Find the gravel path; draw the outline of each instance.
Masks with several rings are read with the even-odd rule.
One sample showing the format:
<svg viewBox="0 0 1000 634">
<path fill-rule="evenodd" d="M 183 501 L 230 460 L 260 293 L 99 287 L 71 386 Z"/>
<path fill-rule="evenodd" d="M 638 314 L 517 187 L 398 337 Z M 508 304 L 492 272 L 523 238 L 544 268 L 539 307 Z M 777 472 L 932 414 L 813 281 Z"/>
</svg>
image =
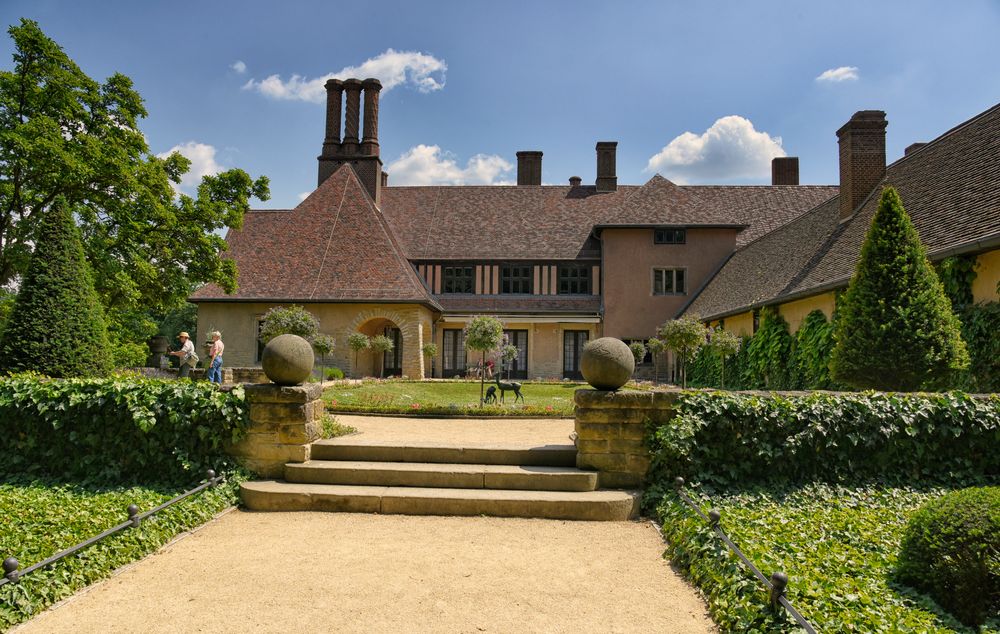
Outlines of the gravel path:
<svg viewBox="0 0 1000 634">
<path fill-rule="evenodd" d="M 538 445 L 557 444 L 572 444 L 569 436 L 574 430 L 574 419 L 547 418 L 527 419 L 453 419 L 356 416 L 336 414 L 337 421 L 358 428 L 360 434 L 344 437 L 348 439 L 356 438 L 368 441 L 429 441 L 447 443 L 468 443 L 472 445 L 484 445 L 502 443 L 534 443 Z"/>
<path fill-rule="evenodd" d="M 571 522 L 522 519 L 423 517 L 311 513 L 253 513 L 237 511 L 226 515 L 27 623 L 18 633 L 101 632 L 572 632 L 715 632 L 701 599 L 660 557 L 664 545 L 649 522 Z"/>
</svg>

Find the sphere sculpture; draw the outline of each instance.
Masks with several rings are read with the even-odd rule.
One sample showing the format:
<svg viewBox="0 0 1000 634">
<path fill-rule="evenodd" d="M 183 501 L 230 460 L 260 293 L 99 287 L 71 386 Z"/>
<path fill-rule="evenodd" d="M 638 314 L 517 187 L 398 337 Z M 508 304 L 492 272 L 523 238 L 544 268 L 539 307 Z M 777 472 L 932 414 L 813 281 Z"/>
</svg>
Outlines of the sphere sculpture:
<svg viewBox="0 0 1000 634">
<path fill-rule="evenodd" d="M 314 353 L 308 341 L 296 335 L 284 334 L 276 337 L 266 344 L 262 354 L 261 365 L 267 377 L 275 384 L 289 386 L 301 384 L 304 380 L 310 376 L 314 363 Z"/>
<path fill-rule="evenodd" d="M 599 390 L 613 391 L 622 387 L 631 377 L 635 369 L 635 363 L 633 355 L 628 346 L 621 340 L 610 337 L 604 337 L 595 340 L 586 345 L 581 356 L 581 370 L 584 378 L 590 385 Z"/>
</svg>

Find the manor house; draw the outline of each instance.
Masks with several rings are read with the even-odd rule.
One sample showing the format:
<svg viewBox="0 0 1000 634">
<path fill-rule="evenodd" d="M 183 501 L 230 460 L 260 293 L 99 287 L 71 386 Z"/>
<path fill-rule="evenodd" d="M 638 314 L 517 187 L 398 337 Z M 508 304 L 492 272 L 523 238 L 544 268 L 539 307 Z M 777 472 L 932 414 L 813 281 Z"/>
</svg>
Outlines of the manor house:
<svg viewBox="0 0 1000 634">
<path fill-rule="evenodd" d="M 1000 272 L 1000 104 L 927 143 L 914 143 L 898 161 L 886 166 L 884 111 L 859 111 L 839 129 L 840 184 L 827 186 L 799 185 L 798 157 L 775 158 L 770 186 L 703 185 L 683 187 L 657 175 L 641 186 L 617 185 L 615 141 L 596 142 L 596 180 L 592 185 L 570 176 L 566 185 L 541 185 L 542 151 L 517 152 L 517 186 L 392 186 L 379 155 L 378 125 L 380 84 L 376 79 L 327 81 L 326 132 L 318 162 L 318 187 L 293 210 L 249 211 L 241 229 L 228 233 L 228 254 L 239 266 L 238 291 L 230 296 L 213 284 L 200 288 L 190 300 L 198 304 L 199 341 L 216 328 L 225 334 L 227 366 L 257 366 L 263 348 L 258 336 L 262 315 L 274 305 L 301 304 L 320 319 L 322 332 L 335 336 L 338 347 L 329 362 L 354 375 L 371 374 L 378 365 L 369 353 L 354 355 L 346 345 L 349 333 L 387 334 L 396 346 L 382 361 L 387 373 L 419 378 L 462 375 L 478 358 L 466 354 L 462 328 L 474 316 L 487 313 L 503 321 L 508 340 L 520 350 L 511 376 L 522 378 L 578 378 L 581 348 L 591 339 L 606 335 L 628 340 L 648 340 L 664 321 L 689 312 L 744 335 L 753 333 L 763 306 L 775 306 L 795 330 L 805 315 L 816 308 L 831 316 L 837 292 L 847 286 L 883 185 L 896 186 L 933 261 L 962 253 L 977 259 L 977 275 L 973 290 L 976 301 L 996 301 Z M 422 347 L 436 342 L 437 356 L 424 357 Z"/>
</svg>

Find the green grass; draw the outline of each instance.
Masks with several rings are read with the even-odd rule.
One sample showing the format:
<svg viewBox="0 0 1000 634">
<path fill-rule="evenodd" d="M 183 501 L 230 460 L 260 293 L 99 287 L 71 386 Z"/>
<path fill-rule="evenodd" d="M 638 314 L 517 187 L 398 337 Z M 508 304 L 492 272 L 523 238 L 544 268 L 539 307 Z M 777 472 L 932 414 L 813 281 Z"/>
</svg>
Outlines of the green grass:
<svg viewBox="0 0 1000 634">
<path fill-rule="evenodd" d="M 16 556 L 22 569 L 127 520 L 127 506 L 134 502 L 144 512 L 182 492 L 178 489 L 140 486 L 99 488 L 49 481 L 24 479 L 0 482 L 0 559 Z M 180 533 L 201 525 L 236 501 L 239 478 L 231 477 L 226 483 L 193 496 L 144 521 L 139 528 L 132 528 L 108 538 L 53 565 L 27 575 L 19 583 L 0 586 L 0 631 L 5 631 L 91 583 L 109 576 L 115 569 L 148 555 Z"/>
<path fill-rule="evenodd" d="M 926 596 L 891 582 L 899 545 L 909 516 L 926 500 L 943 494 L 946 490 L 877 486 L 846 487 L 811 484 L 795 488 L 765 488 L 707 496 L 691 495 L 706 511 L 710 506 L 720 510 L 722 527 L 766 576 L 778 570 L 789 574 L 788 600 L 821 632 L 970 632 Z M 749 632 L 797 632 L 783 611 L 771 612 L 762 586 L 673 492 L 662 499 L 657 512 L 669 545 L 667 554 L 706 595 L 712 615 L 724 631 Z M 982 631 L 997 633 L 1000 622 L 996 619 Z"/>
<path fill-rule="evenodd" d="M 387 413 L 479 415 L 486 416 L 518 415 L 568 417 L 573 415 L 573 397 L 576 390 L 586 386 L 580 383 L 536 383 L 521 381 L 524 401 L 515 404 L 513 392 L 507 392 L 505 405 L 489 405 L 479 408 L 480 383 L 468 381 L 366 381 L 361 384 L 335 386 L 326 390 L 323 397 L 331 411 Z M 492 383 L 486 383 L 487 390 Z"/>
</svg>

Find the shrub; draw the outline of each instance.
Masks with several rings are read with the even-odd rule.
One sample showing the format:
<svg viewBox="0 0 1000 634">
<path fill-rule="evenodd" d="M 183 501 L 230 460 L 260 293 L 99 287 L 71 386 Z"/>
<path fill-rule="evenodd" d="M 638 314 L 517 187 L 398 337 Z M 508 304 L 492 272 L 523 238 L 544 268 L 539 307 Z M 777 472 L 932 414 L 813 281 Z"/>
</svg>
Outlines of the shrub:
<svg viewBox="0 0 1000 634">
<path fill-rule="evenodd" d="M 1000 336 L 996 336 L 1000 329 L 1000 302 L 990 302 L 966 306 L 959 317 L 962 323 L 962 335 L 969 348 L 971 360 L 970 366 L 960 382 L 961 387 L 970 391 L 985 393 L 992 392 L 1000 392 Z"/>
<path fill-rule="evenodd" d="M 751 482 L 830 480 L 877 477 L 900 480 L 943 480 L 1000 475 L 1000 455 L 996 440 L 1000 432 L 1000 394 L 978 399 L 964 394 L 818 393 L 804 395 L 752 394 L 713 392 L 684 392 L 677 396 L 676 416 L 662 426 L 651 428 L 647 441 L 652 455 L 650 479 L 654 487 L 669 487 L 675 475 L 723 485 Z"/>
<path fill-rule="evenodd" d="M 723 389 L 725 388 L 725 370 L 726 360 L 739 352 L 743 341 L 735 334 L 720 328 L 713 331 L 708 347 L 719 359 L 720 383 Z"/>
<path fill-rule="evenodd" d="M 284 334 L 295 334 L 310 342 L 317 335 L 319 328 L 319 323 L 317 318 L 300 306 L 293 305 L 289 307 L 273 307 L 265 313 L 261 327 L 260 336 L 265 344 L 275 337 Z"/>
<path fill-rule="evenodd" d="M 765 389 L 778 390 L 795 388 L 792 368 L 793 360 L 793 339 L 789 332 L 788 322 L 774 308 L 765 308 L 762 312 L 760 327 L 748 342 L 746 362 L 743 380 L 753 389 Z"/>
<path fill-rule="evenodd" d="M 497 349 L 503 339 L 503 325 L 501 321 L 493 317 L 485 316 L 477 316 L 470 321 L 465 328 L 464 337 L 466 348 L 473 351 L 480 351 L 482 355 L 481 366 L 485 368 L 485 358 L 486 352 Z M 485 371 L 480 377 L 480 407 L 483 406 Z"/>
<path fill-rule="evenodd" d="M 0 379 L 0 437 L 5 439 L 6 454 L 0 465 L 1 473 L 26 473 L 95 482 L 141 481 L 190 483 L 191 473 L 200 474 L 210 467 L 219 471 L 236 463 L 224 451 L 225 443 L 243 437 L 248 426 L 247 410 L 241 386 L 229 392 L 217 391 L 210 383 L 155 380 L 135 376 L 94 379 L 51 380 L 24 374 Z"/>
<path fill-rule="evenodd" d="M 834 341 L 833 336 L 834 325 L 827 321 L 825 314 L 817 308 L 806 316 L 795 335 L 795 352 L 794 357 L 799 380 L 799 387 L 806 389 L 837 389 L 836 385 L 830 376 L 829 363 Z"/>
<path fill-rule="evenodd" d="M 37 371 L 53 377 L 105 376 L 112 369 L 105 321 L 81 243 L 79 231 L 64 200 L 59 199 L 43 215 L 34 253 L 0 343 L 0 367 L 7 371 Z"/>
<path fill-rule="evenodd" d="M 358 332 L 353 332 L 348 337 L 348 345 L 355 354 L 355 370 L 357 373 L 358 361 L 358 354 L 361 350 L 365 350 L 369 348 L 371 344 L 370 338 L 365 334 Z"/>
<path fill-rule="evenodd" d="M 960 332 L 960 325 L 941 282 L 928 261 L 925 251 L 896 191 L 886 186 L 864 243 L 855 273 L 838 309 L 840 313 L 835 333 L 836 344 L 831 363 L 832 376 L 837 380 L 862 389 L 869 388 L 900 391 L 911 391 L 947 385 L 958 371 L 969 365 L 968 354 Z"/>
<path fill-rule="evenodd" d="M 896 571 L 897 581 L 927 593 L 939 604 L 964 624 L 973 627 L 983 624 L 987 616 L 1000 610 L 1000 487 L 980 487 L 955 491 L 926 503 L 911 518 L 902 541 Z"/>
<path fill-rule="evenodd" d="M 341 369 L 337 367 L 331 367 L 325 369 L 325 378 L 328 380 L 337 380 L 345 378 L 345 373 Z"/>
<path fill-rule="evenodd" d="M 378 335 L 370 338 L 370 348 L 379 360 L 380 376 L 384 375 L 384 354 L 394 349 L 394 341 L 389 337 L 385 335 Z"/>
<path fill-rule="evenodd" d="M 668 348 L 674 351 L 682 362 L 682 369 L 683 383 L 686 388 L 687 376 L 687 366 L 695 357 L 699 349 L 705 345 L 707 331 L 697 315 L 685 315 L 679 318 L 665 322 L 659 329 L 658 334 Z"/>
</svg>

